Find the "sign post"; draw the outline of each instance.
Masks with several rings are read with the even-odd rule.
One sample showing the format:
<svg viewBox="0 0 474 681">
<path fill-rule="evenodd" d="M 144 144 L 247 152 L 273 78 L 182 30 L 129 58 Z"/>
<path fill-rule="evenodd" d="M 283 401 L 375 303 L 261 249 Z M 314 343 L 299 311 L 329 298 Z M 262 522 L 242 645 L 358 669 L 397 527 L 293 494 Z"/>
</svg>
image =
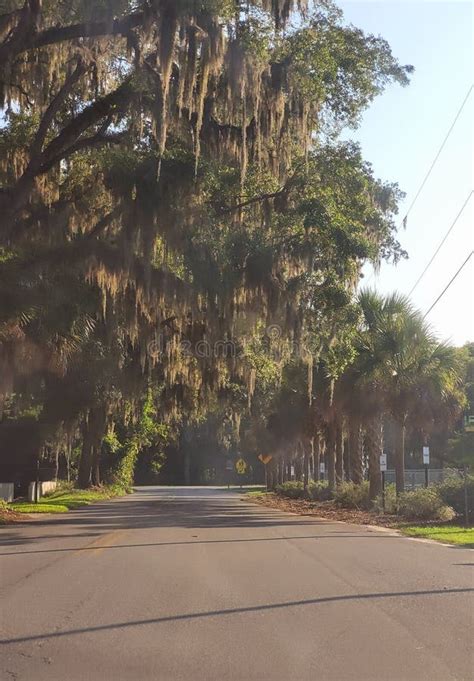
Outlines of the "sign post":
<svg viewBox="0 0 474 681">
<path fill-rule="evenodd" d="M 268 471 L 267 467 L 268 463 L 272 460 L 273 456 L 271 455 L 267 455 L 261 454 L 257 456 L 260 461 L 261 461 L 264 466 L 265 474 L 265 485 L 268 491 Z"/>
<path fill-rule="evenodd" d="M 246 461 L 242 458 L 240 458 L 236 461 L 235 466 L 236 470 L 239 475 L 242 476 L 247 472 L 247 465 Z M 242 481 L 240 481 L 240 486 L 242 489 Z"/>
<path fill-rule="evenodd" d="M 430 451 L 429 446 L 423 446 L 423 462 L 425 469 L 425 487 L 427 488 L 429 484 L 429 471 L 430 455 Z"/>
<path fill-rule="evenodd" d="M 379 458 L 382 483 L 382 505 L 383 511 L 385 514 L 385 473 L 387 470 L 387 457 L 386 453 L 382 452 Z"/>
</svg>

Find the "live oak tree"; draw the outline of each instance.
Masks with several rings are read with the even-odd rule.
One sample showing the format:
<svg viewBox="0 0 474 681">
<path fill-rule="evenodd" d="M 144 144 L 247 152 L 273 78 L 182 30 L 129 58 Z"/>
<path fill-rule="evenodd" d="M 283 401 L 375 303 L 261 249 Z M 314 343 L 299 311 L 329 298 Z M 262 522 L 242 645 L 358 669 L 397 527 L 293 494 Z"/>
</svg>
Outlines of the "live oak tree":
<svg viewBox="0 0 474 681">
<path fill-rule="evenodd" d="M 67 4 L 53 0 L 0 1 L 0 88 L 3 107 L 0 141 L 1 270 L 0 275 L 0 397 L 8 402 L 9 416 L 18 412 L 11 402 L 33 401 L 40 406 L 38 418 L 48 439 L 79 433 L 82 451 L 79 484 L 99 481 L 101 442 L 111 423 L 133 409 L 137 422 L 149 388 L 164 386 L 158 397 L 161 418 L 191 414 L 235 383 L 252 396 L 256 373 L 244 352 L 231 357 L 182 351 L 185 346 L 239 338 L 242 345 L 260 333 L 260 325 L 279 324 L 284 342 L 299 342 L 318 327 L 313 346 L 328 347 L 338 328 L 337 312 L 349 304 L 363 261 L 402 256 L 393 228 L 399 189 L 376 181 L 356 147 L 336 141 L 342 127 L 356 125 L 362 111 L 389 82 L 407 83 L 410 68 L 398 65 L 385 41 L 343 24 L 339 10 L 330 2 L 305 3 L 286 0 L 150 0 L 145 2 L 73 0 Z"/>
</svg>

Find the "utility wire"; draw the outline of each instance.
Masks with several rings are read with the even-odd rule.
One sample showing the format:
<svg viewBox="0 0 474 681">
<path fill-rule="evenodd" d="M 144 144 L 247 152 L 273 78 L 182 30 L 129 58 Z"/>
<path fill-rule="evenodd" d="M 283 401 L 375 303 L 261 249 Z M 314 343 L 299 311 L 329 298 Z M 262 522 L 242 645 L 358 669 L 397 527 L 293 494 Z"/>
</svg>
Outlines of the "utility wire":
<svg viewBox="0 0 474 681">
<path fill-rule="evenodd" d="M 427 316 L 443 296 L 457 277 L 474 253 L 474 251 L 471 251 L 466 259 L 463 263 L 449 282 L 445 288 L 435 301 L 428 310 L 423 317 L 423 320 Z"/>
<path fill-rule="evenodd" d="M 413 208 L 427 181 L 445 145 L 449 138 L 451 133 L 454 128 L 459 117 L 474 87 L 472 83 L 444 139 L 432 163 L 419 188 L 408 209 L 402 222 L 403 226 L 406 227 L 407 219 L 409 214 Z M 423 272 L 408 295 L 411 295 L 433 260 L 458 219 L 463 211 L 465 206 L 472 195 L 472 191 L 462 208 L 439 247 L 432 259 Z M 375 275 L 374 271 L 366 282 L 366 286 L 371 282 Z"/>
<path fill-rule="evenodd" d="M 428 263 L 419 277 L 408 294 L 408 297 L 410 297 L 422 279 L 429 268 L 442 247 L 458 220 L 472 196 L 474 192 L 472 189 L 466 199 L 460 210 L 456 216 L 438 247 Z"/>
<path fill-rule="evenodd" d="M 407 211 L 403 220 L 403 225 L 405 228 L 408 216 L 414 206 L 426 183 L 451 133 L 454 128 L 457 121 L 473 89 L 474 85 L 472 83 L 471 85 L 444 139 L 433 161 L 420 186 Z"/>
</svg>

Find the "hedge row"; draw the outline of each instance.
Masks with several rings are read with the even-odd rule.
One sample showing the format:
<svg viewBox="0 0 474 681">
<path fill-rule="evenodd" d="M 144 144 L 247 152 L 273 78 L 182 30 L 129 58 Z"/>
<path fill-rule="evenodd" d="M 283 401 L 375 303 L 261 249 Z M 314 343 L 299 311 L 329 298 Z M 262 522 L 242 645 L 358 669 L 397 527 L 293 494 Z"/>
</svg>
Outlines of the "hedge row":
<svg viewBox="0 0 474 681">
<path fill-rule="evenodd" d="M 465 491 L 464 480 L 454 476 L 448 478 L 440 484 L 405 492 L 397 498 L 394 485 L 387 485 L 385 493 L 385 512 L 395 514 L 407 519 L 448 521 L 457 516 L 463 516 L 465 511 Z M 335 504 L 344 508 L 382 511 L 382 498 L 378 497 L 373 503 L 369 498 L 369 485 L 367 481 L 359 485 L 347 482 L 342 484 L 332 493 L 328 488 L 327 482 L 317 482 L 311 481 L 308 486 L 308 497 L 313 500 L 322 501 L 333 499 Z M 276 492 L 282 496 L 294 499 L 300 499 L 305 497 L 303 483 L 291 481 L 276 486 Z M 474 518 L 474 476 L 470 475 L 467 482 L 468 510 L 471 522 Z"/>
</svg>

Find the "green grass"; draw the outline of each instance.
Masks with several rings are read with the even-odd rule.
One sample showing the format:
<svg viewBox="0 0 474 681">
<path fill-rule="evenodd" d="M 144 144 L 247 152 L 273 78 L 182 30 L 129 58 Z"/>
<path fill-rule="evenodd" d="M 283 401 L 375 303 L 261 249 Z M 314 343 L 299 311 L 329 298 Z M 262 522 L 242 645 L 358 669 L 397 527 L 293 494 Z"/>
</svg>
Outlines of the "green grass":
<svg viewBox="0 0 474 681">
<path fill-rule="evenodd" d="M 32 513 L 65 513 L 69 511 L 69 509 L 66 505 L 58 504 L 53 504 L 43 503 L 42 501 L 37 504 L 33 503 L 20 502 L 9 504 L 10 509 L 18 512 L 27 514 Z"/>
<path fill-rule="evenodd" d="M 443 526 L 415 526 L 401 527 L 400 530 L 405 534 L 409 536 L 419 537 L 431 539 L 463 546 L 466 548 L 474 548 L 474 527 L 467 528 L 457 525 L 447 525 Z"/>
<path fill-rule="evenodd" d="M 244 491 L 245 492 L 245 496 L 250 497 L 262 497 L 270 493 L 266 490 L 267 489 L 262 487 L 262 488 L 256 490 L 252 490 Z"/>
<path fill-rule="evenodd" d="M 82 490 L 70 488 L 66 489 L 60 489 L 48 495 L 41 498 L 38 503 L 20 502 L 9 504 L 7 507 L 21 513 L 62 513 L 83 507 L 102 500 L 125 494 L 125 490 L 113 487 L 103 487 L 105 488 L 90 490 Z"/>
</svg>

